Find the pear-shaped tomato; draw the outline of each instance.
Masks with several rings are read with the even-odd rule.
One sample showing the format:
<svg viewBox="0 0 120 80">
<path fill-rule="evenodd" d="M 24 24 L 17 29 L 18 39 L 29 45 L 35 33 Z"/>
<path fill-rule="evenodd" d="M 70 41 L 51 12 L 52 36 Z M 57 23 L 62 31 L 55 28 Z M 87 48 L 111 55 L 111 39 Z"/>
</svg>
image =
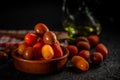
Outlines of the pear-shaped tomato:
<svg viewBox="0 0 120 80">
<path fill-rule="evenodd" d="M 42 51 L 41 51 L 44 44 L 45 43 L 41 40 L 39 41 L 33 46 L 34 52 L 34 59 L 38 59 L 42 57 Z"/>
<path fill-rule="evenodd" d="M 52 31 L 49 31 L 45 33 L 43 37 L 43 40 L 45 44 L 53 45 L 54 44 L 58 41 L 57 40 L 56 34 Z"/>
<path fill-rule="evenodd" d="M 33 33 L 30 32 L 26 34 L 24 38 L 25 42 L 29 45 L 32 46 L 37 42 L 38 36 L 34 33 Z"/>
<path fill-rule="evenodd" d="M 54 57 L 54 53 L 53 49 L 50 45 L 46 44 L 42 47 L 42 55 L 44 59 L 49 60 L 53 58 Z"/>
<path fill-rule="evenodd" d="M 52 47 L 54 51 L 54 58 L 62 57 L 63 56 L 63 52 L 62 49 L 59 44 L 56 44 L 52 45 Z"/>
<path fill-rule="evenodd" d="M 49 31 L 48 27 L 44 24 L 42 23 L 37 23 L 34 28 L 34 30 L 37 34 L 38 35 L 41 37 L 43 36 L 45 32 Z"/>
</svg>

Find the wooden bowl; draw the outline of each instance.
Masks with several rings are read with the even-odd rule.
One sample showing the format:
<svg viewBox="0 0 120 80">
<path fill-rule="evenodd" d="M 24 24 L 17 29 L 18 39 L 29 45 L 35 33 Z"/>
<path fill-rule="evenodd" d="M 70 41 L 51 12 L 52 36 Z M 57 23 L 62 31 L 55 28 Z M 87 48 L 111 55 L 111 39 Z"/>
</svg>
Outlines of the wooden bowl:
<svg viewBox="0 0 120 80">
<path fill-rule="evenodd" d="M 61 70 L 65 67 L 66 64 L 68 59 L 69 51 L 64 47 L 62 47 L 62 48 L 64 55 L 62 57 L 49 60 L 26 60 L 22 58 L 17 55 L 17 50 L 12 52 L 12 55 L 14 63 L 15 68 L 20 71 L 27 73 L 38 74 L 46 74 L 53 73 L 57 72 Z"/>
</svg>

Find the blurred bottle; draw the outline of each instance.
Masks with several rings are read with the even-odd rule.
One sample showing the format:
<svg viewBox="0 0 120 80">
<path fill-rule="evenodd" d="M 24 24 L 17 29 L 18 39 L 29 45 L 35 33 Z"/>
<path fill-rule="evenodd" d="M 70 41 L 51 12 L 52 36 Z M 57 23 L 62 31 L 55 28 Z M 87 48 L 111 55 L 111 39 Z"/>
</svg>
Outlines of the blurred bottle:
<svg viewBox="0 0 120 80">
<path fill-rule="evenodd" d="M 100 35 L 101 31 L 101 25 L 99 21 L 95 18 L 89 10 L 89 9 L 85 3 L 85 0 L 63 0 L 63 4 L 62 8 L 63 12 L 63 20 L 62 22 L 64 30 L 68 32 L 69 36 L 69 39 L 74 40 L 76 37 L 81 36 L 88 36 L 93 34 L 98 35 Z"/>
</svg>

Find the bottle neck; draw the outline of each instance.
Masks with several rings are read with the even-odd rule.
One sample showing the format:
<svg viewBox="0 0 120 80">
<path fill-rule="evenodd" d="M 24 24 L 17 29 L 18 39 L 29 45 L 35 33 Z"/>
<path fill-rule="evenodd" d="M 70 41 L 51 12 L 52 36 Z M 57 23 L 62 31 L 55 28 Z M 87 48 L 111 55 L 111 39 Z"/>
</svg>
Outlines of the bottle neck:
<svg viewBox="0 0 120 80">
<path fill-rule="evenodd" d="M 83 14 L 87 6 L 84 0 L 63 0 L 63 2 L 62 11 L 67 14 L 76 14 L 78 12 L 83 12 Z"/>
</svg>

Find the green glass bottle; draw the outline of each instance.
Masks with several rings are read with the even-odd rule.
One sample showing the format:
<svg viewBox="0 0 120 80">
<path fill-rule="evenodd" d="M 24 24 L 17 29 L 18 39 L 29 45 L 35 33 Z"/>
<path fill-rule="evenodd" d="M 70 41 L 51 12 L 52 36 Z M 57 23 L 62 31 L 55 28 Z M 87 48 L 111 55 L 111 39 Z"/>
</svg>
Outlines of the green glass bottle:
<svg viewBox="0 0 120 80">
<path fill-rule="evenodd" d="M 102 28 L 101 30 L 101 25 L 99 21 L 95 18 L 95 15 L 94 17 L 85 3 L 84 0 L 63 0 L 63 8 L 62 6 L 63 14 L 63 18 L 62 22 L 64 30 L 68 32 L 69 36 L 70 41 L 71 40 L 75 40 L 77 38 L 75 37 L 82 36 L 87 36 L 95 34 L 96 35 L 100 35 Z"/>
</svg>

